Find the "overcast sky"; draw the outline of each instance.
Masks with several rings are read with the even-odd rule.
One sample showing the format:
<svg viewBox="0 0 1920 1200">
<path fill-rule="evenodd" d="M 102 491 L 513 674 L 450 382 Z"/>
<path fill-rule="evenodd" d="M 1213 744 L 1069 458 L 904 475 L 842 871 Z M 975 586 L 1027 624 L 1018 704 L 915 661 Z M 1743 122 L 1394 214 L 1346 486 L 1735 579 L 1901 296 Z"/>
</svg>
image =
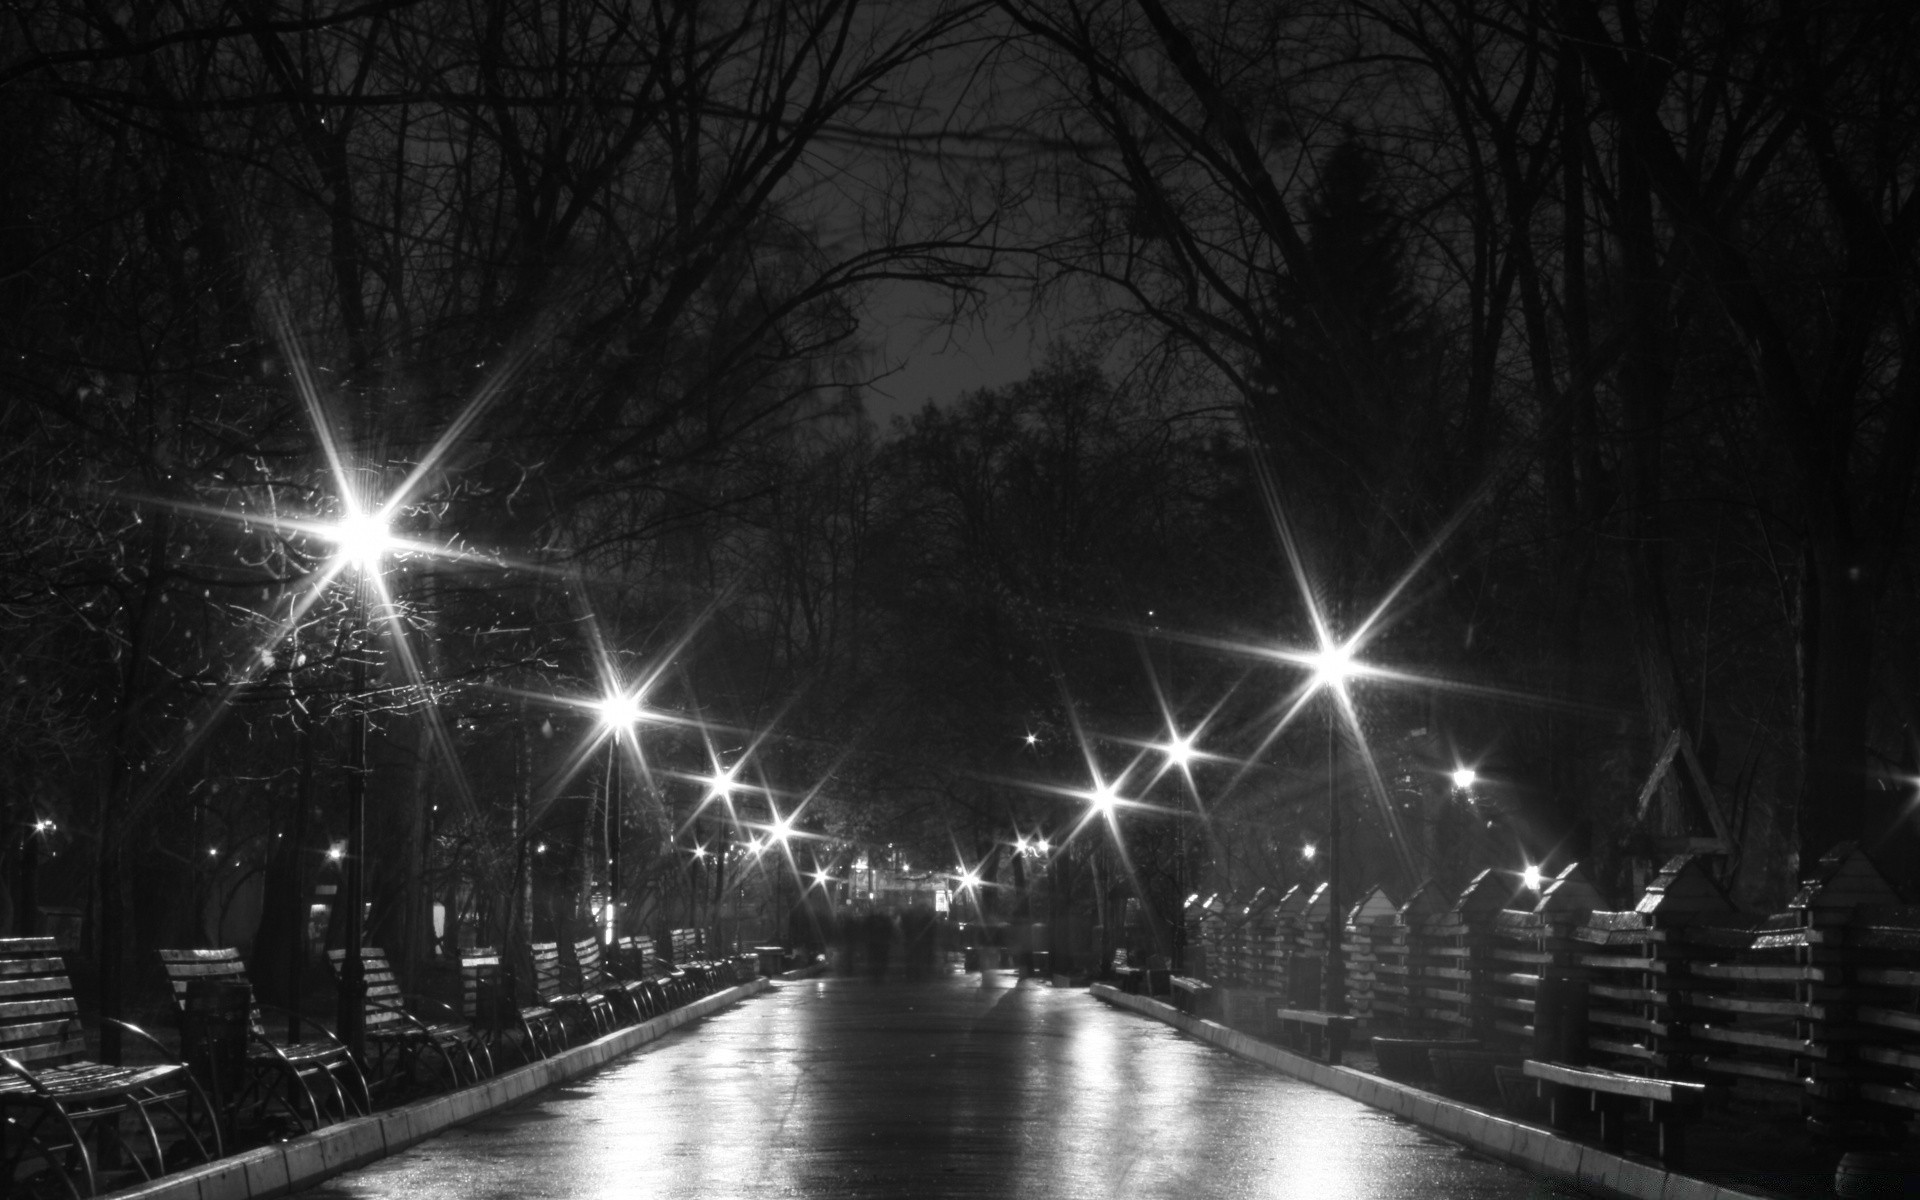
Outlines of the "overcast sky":
<svg viewBox="0 0 1920 1200">
<path fill-rule="evenodd" d="M 891 371 L 867 388 L 867 410 L 884 428 L 894 416 L 910 414 L 929 402 L 946 405 L 968 390 L 1001 386 L 1025 378 L 1044 354 L 1048 334 L 1043 322 L 1029 314 L 1026 304 L 1008 297 L 988 311 L 984 319 L 953 326 L 944 322 L 945 297 L 933 287 L 903 283 L 885 285 L 872 295 L 865 337 L 876 349 L 875 371 Z"/>
</svg>

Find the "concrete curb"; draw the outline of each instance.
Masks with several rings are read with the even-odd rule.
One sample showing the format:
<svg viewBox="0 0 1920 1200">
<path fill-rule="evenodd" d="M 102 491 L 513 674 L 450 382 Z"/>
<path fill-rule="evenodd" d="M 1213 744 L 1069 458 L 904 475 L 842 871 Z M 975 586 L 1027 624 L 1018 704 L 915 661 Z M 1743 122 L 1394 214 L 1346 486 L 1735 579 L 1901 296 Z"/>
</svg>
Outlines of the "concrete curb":
<svg viewBox="0 0 1920 1200">
<path fill-rule="evenodd" d="M 510 1070 L 458 1091 L 327 1127 L 283 1143 L 261 1147 L 194 1168 L 172 1173 L 152 1182 L 106 1194 L 114 1200 L 262 1200 L 309 1188 L 329 1177 L 399 1152 L 451 1127 L 474 1120 L 543 1089 L 586 1074 L 674 1030 L 768 988 L 768 980 L 758 978 L 711 995 L 637 1025 L 625 1027 L 541 1061 Z"/>
<path fill-rule="evenodd" d="M 1769 1200 L 1763 1196 L 1717 1185 L 1566 1138 L 1546 1128 L 1502 1117 L 1414 1087 L 1344 1067 L 1331 1066 L 1278 1047 L 1212 1021 L 1192 1017 L 1157 999 L 1123 992 L 1103 983 L 1088 988 L 1093 997 L 1160 1021 L 1239 1056 L 1392 1113 L 1480 1153 L 1595 1194 L 1639 1200 Z"/>
</svg>

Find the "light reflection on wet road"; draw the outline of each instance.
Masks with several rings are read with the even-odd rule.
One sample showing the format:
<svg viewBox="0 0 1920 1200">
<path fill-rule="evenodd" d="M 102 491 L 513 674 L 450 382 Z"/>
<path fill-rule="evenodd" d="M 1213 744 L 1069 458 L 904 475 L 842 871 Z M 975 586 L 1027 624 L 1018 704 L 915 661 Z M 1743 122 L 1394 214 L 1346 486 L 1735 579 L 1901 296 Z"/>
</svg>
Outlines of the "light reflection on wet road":
<svg viewBox="0 0 1920 1200">
<path fill-rule="evenodd" d="M 1474 1156 L 1379 1111 L 1258 1067 L 1088 997 L 991 974 L 883 985 L 853 978 L 787 983 L 651 1045 L 600 1072 L 302 1194 L 310 1200 L 415 1200 L 562 1197 L 1254 1197 L 1507 1198 L 1569 1195 L 1515 1169 Z"/>
</svg>

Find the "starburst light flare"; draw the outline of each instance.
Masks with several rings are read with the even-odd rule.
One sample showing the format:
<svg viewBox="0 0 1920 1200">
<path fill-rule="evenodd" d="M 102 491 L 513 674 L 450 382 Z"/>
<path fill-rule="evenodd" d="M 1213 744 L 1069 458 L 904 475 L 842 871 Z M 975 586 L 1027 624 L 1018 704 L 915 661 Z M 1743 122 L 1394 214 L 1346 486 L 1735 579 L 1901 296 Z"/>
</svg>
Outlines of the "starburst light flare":
<svg viewBox="0 0 1920 1200">
<path fill-rule="evenodd" d="M 338 547 L 339 556 L 350 566 L 367 576 L 379 571 L 387 555 L 400 546 L 393 534 L 390 520 L 384 511 L 366 511 L 350 505 L 348 512 L 336 522 L 326 536 Z"/>
<path fill-rule="evenodd" d="M 603 727 L 617 738 L 623 733 L 629 732 L 646 718 L 647 712 L 639 695 L 620 691 L 604 697 L 595 703 Z"/>
</svg>

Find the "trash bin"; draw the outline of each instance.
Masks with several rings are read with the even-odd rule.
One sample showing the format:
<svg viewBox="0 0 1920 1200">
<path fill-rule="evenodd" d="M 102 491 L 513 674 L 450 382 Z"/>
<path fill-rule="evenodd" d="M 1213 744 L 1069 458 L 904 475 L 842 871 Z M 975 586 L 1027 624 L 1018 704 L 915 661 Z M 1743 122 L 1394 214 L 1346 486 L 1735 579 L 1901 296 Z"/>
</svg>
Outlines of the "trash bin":
<svg viewBox="0 0 1920 1200">
<path fill-rule="evenodd" d="M 183 998 L 181 1026 L 183 1057 L 197 1080 L 204 1086 L 215 1109 L 223 1114 L 244 1088 L 247 1051 L 253 1005 L 251 988 L 246 982 L 230 979 L 195 979 L 188 981 Z"/>
<path fill-rule="evenodd" d="M 783 970 L 784 947 L 776 945 L 760 945 L 753 948 L 758 958 L 759 974 L 769 977 L 777 976 Z"/>
</svg>

